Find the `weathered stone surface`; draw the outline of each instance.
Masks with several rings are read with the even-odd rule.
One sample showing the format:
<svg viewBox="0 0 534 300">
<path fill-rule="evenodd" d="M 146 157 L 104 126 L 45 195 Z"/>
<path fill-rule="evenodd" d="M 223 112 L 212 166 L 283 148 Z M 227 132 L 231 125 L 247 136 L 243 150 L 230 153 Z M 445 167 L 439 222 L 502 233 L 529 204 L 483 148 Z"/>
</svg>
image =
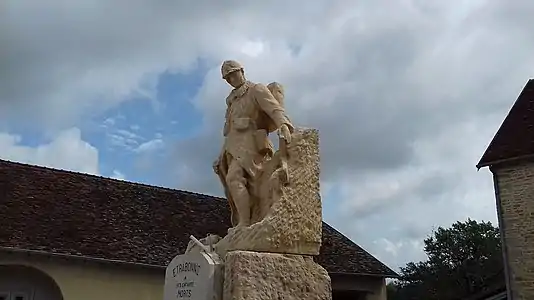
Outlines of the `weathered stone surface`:
<svg viewBox="0 0 534 300">
<path fill-rule="evenodd" d="M 318 131 L 314 129 L 307 129 L 297 128 L 292 136 L 292 141 L 287 147 L 288 158 L 289 184 L 283 188 L 282 197 L 272 205 L 268 214 L 263 220 L 248 227 L 238 227 L 230 229 L 228 233 L 215 247 L 218 254 L 223 258 L 227 251 L 238 250 L 294 254 L 318 255 L 321 244 L 322 224 L 322 210 L 319 186 L 319 144 Z"/>
<path fill-rule="evenodd" d="M 509 266 L 510 288 L 513 299 L 534 299 L 534 255 L 534 163 L 523 161 L 524 162 L 506 166 L 499 167 L 492 170 L 496 175 L 498 188 L 497 192 L 500 199 L 497 203 L 498 209 L 500 215 L 500 226 L 502 230 L 504 241 L 504 246 L 506 247 L 505 258 Z"/>
<path fill-rule="evenodd" d="M 332 299 L 331 282 L 326 270 L 314 262 L 311 256 L 289 255 L 243 251 L 234 251 L 227 254 L 225 265 L 223 300 L 270 300 L 275 299 L 294 300 L 328 300 Z"/>
</svg>

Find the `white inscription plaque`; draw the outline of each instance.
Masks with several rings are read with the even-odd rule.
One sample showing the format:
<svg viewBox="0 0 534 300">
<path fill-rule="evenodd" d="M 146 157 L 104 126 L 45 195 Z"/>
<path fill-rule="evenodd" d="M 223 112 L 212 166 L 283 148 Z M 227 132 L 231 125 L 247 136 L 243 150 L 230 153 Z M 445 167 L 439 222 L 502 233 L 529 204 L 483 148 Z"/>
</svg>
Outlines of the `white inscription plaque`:
<svg viewBox="0 0 534 300">
<path fill-rule="evenodd" d="M 199 251 L 177 256 L 169 263 L 166 269 L 164 292 L 164 300 L 178 300 L 182 299 L 197 300 L 216 300 L 220 299 L 222 288 L 222 284 L 220 275 L 221 265 L 208 254 Z"/>
</svg>

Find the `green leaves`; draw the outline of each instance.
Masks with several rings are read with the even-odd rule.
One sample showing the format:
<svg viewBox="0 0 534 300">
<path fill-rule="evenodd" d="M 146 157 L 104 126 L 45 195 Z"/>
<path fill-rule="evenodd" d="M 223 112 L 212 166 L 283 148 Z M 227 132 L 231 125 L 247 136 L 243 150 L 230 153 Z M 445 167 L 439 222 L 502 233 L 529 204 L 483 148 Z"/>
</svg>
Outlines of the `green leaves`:
<svg viewBox="0 0 534 300">
<path fill-rule="evenodd" d="M 464 222 L 457 221 L 449 228 L 438 227 L 432 235 L 424 240 L 424 250 L 428 256 L 428 260 L 416 263 L 412 262 L 401 268 L 401 279 L 388 286 L 388 299 L 395 300 L 415 299 L 440 300 L 453 300 L 468 296 L 482 289 L 496 280 L 503 280 L 502 275 L 503 267 L 499 229 L 495 227 L 489 222 L 479 222 L 469 219 Z"/>
</svg>

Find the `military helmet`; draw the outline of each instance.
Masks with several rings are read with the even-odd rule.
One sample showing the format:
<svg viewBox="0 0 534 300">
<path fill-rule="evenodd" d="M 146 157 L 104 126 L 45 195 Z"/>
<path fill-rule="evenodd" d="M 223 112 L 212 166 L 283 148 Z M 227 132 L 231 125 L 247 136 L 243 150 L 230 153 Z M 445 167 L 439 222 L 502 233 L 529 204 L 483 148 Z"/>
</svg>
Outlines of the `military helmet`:
<svg viewBox="0 0 534 300">
<path fill-rule="evenodd" d="M 243 66 L 238 62 L 233 60 L 227 60 L 223 62 L 221 69 L 222 78 L 224 79 L 231 73 L 235 71 L 242 70 L 243 70 Z"/>
</svg>

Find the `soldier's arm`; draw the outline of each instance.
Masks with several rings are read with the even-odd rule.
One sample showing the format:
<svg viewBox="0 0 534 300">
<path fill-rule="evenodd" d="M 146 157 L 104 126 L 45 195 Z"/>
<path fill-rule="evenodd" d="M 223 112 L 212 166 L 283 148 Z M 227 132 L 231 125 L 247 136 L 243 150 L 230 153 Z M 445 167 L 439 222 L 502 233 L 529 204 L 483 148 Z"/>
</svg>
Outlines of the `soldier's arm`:
<svg viewBox="0 0 534 300">
<path fill-rule="evenodd" d="M 274 97 L 265 85 L 261 84 L 256 84 L 254 87 L 254 92 L 255 98 L 261 110 L 263 110 L 274 122 L 279 129 L 284 123 L 289 127 L 292 132 L 293 126 L 291 122 L 287 116 L 284 109 Z"/>
</svg>

